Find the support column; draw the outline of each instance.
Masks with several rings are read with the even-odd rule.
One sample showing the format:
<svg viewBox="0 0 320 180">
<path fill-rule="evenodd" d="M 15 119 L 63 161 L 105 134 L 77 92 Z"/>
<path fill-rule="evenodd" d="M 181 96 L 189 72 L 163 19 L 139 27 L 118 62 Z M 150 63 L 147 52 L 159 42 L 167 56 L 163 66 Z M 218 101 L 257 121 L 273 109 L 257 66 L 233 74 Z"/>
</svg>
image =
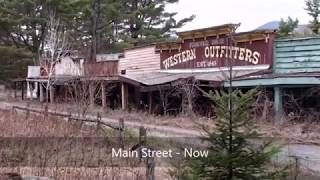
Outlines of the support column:
<svg viewBox="0 0 320 180">
<path fill-rule="evenodd" d="M 54 103 L 55 93 L 55 89 L 52 85 L 49 87 L 50 91 L 50 103 Z"/>
<path fill-rule="evenodd" d="M 139 87 L 135 87 L 135 91 L 134 89 L 135 93 L 135 98 L 136 108 L 139 109 L 141 108 L 141 91 Z"/>
<path fill-rule="evenodd" d="M 28 80 L 27 82 L 27 95 L 29 93 L 31 101 L 32 99 L 33 101 L 33 90 L 31 86 L 31 84 Z"/>
<path fill-rule="evenodd" d="M 17 98 L 17 82 L 14 82 L 14 98 Z"/>
<path fill-rule="evenodd" d="M 153 104 L 152 100 L 153 102 L 152 96 L 152 92 L 148 92 L 148 105 L 149 111 L 148 109 L 150 115 L 152 112 L 152 102 Z"/>
<path fill-rule="evenodd" d="M 127 109 L 128 101 L 128 88 L 127 84 L 126 84 L 122 82 L 121 85 L 121 92 L 122 108 L 123 110 Z"/>
<path fill-rule="evenodd" d="M 104 109 L 107 105 L 106 98 L 106 89 L 105 84 L 103 81 L 101 84 L 101 92 L 102 106 Z"/>
<path fill-rule="evenodd" d="M 24 95 L 25 91 L 24 93 L 25 88 L 24 90 L 25 87 L 24 82 L 23 80 L 21 83 L 21 99 L 24 100 Z"/>
<path fill-rule="evenodd" d="M 39 83 L 39 92 L 40 90 L 39 94 L 40 92 L 40 97 L 39 98 L 40 102 L 44 102 L 44 89 L 42 83 Z"/>
<path fill-rule="evenodd" d="M 92 83 L 90 83 L 89 86 L 89 96 L 90 106 L 93 107 L 94 107 L 95 103 L 94 91 L 95 91 L 94 87 Z"/>
<path fill-rule="evenodd" d="M 275 118 L 276 122 L 281 124 L 282 122 L 283 115 L 282 98 L 282 93 L 281 88 L 277 86 L 278 87 L 274 87 L 274 104 Z"/>
</svg>

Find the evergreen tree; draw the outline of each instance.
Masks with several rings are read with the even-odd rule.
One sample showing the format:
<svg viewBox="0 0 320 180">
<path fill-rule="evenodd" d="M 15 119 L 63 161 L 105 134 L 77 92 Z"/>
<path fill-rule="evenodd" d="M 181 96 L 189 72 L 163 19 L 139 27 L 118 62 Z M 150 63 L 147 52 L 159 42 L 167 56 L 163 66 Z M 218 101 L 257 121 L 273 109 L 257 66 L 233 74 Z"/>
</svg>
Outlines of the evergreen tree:
<svg viewBox="0 0 320 180">
<path fill-rule="evenodd" d="M 27 67 L 32 64 L 32 55 L 29 51 L 24 48 L 17 48 L 14 46 L 0 46 L 0 52 L 1 56 L 0 61 L 0 82 L 2 81 L 7 82 L 11 79 L 16 78 L 21 78 L 26 76 L 27 72 Z"/>
<path fill-rule="evenodd" d="M 308 13 L 313 19 L 310 23 L 311 23 L 310 26 L 314 34 L 319 34 L 320 22 L 319 23 L 320 7 L 320 0 L 306 0 L 306 7 L 305 9 Z"/>
<path fill-rule="evenodd" d="M 26 48 L 33 54 L 36 59 L 39 58 L 41 53 L 43 49 L 43 44 L 45 37 L 48 17 L 51 11 L 56 13 L 63 12 L 63 8 L 64 8 L 67 1 L 53 0 L 4 0 L 0 2 L 0 24 L 1 40 L 3 44 L 9 45 L 13 45 L 19 48 Z M 34 63 L 38 63 L 37 61 Z"/>
<path fill-rule="evenodd" d="M 180 0 L 123 0 L 123 20 L 122 27 L 123 29 L 122 34 L 126 41 L 130 42 L 136 45 L 158 41 L 168 38 L 175 28 L 180 28 L 188 22 L 194 19 L 194 15 L 191 16 L 178 21 L 175 18 L 176 12 L 170 13 L 165 10 L 166 5 L 172 3 L 176 3 Z"/>
<path fill-rule="evenodd" d="M 271 143 L 264 143 L 260 145 L 251 141 L 256 140 L 261 140 L 261 134 L 258 133 L 250 117 L 250 110 L 257 94 L 257 90 L 251 90 L 243 94 L 240 90 L 235 90 L 227 93 L 223 91 L 210 92 L 207 96 L 214 102 L 214 111 L 216 115 L 216 119 L 215 123 L 217 130 L 208 133 L 208 137 L 204 138 L 209 144 L 209 157 L 193 159 L 187 163 L 186 172 L 189 172 L 189 179 L 203 179 L 226 180 L 260 180 L 275 179 L 279 180 L 283 174 L 279 171 L 273 171 L 268 166 L 273 156 L 278 152 L 278 148 L 271 147 Z"/>
<path fill-rule="evenodd" d="M 298 19 L 294 20 L 290 17 L 289 16 L 287 20 L 282 19 L 280 20 L 279 29 L 277 33 L 278 36 L 281 37 L 287 37 L 291 36 L 293 32 L 297 27 L 299 22 Z"/>
</svg>

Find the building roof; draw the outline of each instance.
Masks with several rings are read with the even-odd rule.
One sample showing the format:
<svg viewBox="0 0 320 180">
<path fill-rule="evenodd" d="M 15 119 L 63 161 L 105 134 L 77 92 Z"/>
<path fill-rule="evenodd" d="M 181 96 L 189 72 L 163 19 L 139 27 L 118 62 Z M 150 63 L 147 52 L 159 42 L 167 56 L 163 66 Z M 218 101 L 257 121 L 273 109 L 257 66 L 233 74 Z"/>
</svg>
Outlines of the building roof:
<svg viewBox="0 0 320 180">
<path fill-rule="evenodd" d="M 249 76 L 242 77 L 236 78 L 233 82 L 233 86 L 238 87 L 243 87 L 262 86 L 267 86 L 288 85 L 292 86 L 307 85 L 320 85 L 320 73 L 318 72 L 314 72 L 312 73 L 273 73 Z M 224 86 L 228 87 L 230 83 L 226 82 L 225 81 Z"/>
<path fill-rule="evenodd" d="M 181 39 L 190 39 L 206 37 L 212 36 L 223 35 L 228 34 L 234 30 L 236 26 L 240 25 L 238 24 L 233 24 L 229 23 L 231 24 L 226 24 L 218 26 L 216 26 L 205 28 L 192 30 L 188 31 L 180 32 L 178 34 Z"/>
<path fill-rule="evenodd" d="M 120 77 L 124 80 L 142 84 L 142 85 L 151 86 L 160 85 L 173 82 L 182 79 L 191 78 L 195 78 L 195 79 L 200 81 L 217 82 L 222 82 L 228 79 L 229 77 L 229 72 L 227 71 L 217 71 L 215 72 L 206 72 L 184 73 L 177 73 L 159 72 L 155 72 L 136 74 L 124 75 L 120 75 Z M 234 70 L 233 73 L 233 77 L 239 77 L 260 72 L 262 71 L 260 70 L 256 70 L 252 69 L 254 70 Z"/>
</svg>

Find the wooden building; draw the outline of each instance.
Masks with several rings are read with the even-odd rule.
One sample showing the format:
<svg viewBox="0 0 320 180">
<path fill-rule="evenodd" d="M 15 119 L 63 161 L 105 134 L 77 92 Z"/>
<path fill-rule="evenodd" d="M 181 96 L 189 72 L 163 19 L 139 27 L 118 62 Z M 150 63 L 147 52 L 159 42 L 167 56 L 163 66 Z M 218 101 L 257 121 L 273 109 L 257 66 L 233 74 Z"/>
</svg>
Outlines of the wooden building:
<svg viewBox="0 0 320 180">
<path fill-rule="evenodd" d="M 120 80 L 122 83 L 122 109 L 127 108 L 131 96 L 135 96 L 135 104 L 146 104 L 150 111 L 152 111 L 153 97 L 159 97 L 159 90 L 173 87 L 176 82 L 185 79 L 192 79 L 198 82 L 200 86 L 204 86 L 211 89 L 223 87 L 223 82 L 228 79 L 227 74 L 231 65 L 233 68 L 233 74 L 234 78 L 255 74 L 261 74 L 271 71 L 273 62 L 273 53 L 274 31 L 263 30 L 232 34 L 237 24 L 228 24 L 219 26 L 183 32 L 179 33 L 179 40 L 174 42 L 166 42 L 125 51 L 124 58 L 119 60 Z M 132 95 L 128 95 L 128 88 Z"/>
<path fill-rule="evenodd" d="M 320 83 L 320 37 L 311 37 L 307 38 L 302 38 L 280 39 L 275 41 L 274 50 L 274 59 L 272 72 L 262 74 L 258 76 L 250 76 L 236 79 L 233 83 L 234 86 L 239 87 L 256 87 L 258 86 L 274 88 L 274 99 L 276 116 L 278 121 L 284 120 L 283 102 L 284 98 L 283 93 L 285 91 L 290 91 L 297 95 L 300 92 L 299 96 L 308 96 L 310 97 L 307 104 L 314 106 L 311 108 L 319 108 L 319 103 L 313 102 L 311 101 L 318 101 L 317 97 L 308 92 L 308 89 L 312 88 L 319 87 Z M 319 111 L 319 109 L 315 109 L 315 113 Z M 224 86 L 228 86 L 227 81 Z"/>
<path fill-rule="evenodd" d="M 159 99 L 161 96 L 160 92 L 174 87 L 178 81 L 191 79 L 198 82 L 197 86 L 202 87 L 206 90 L 229 87 L 228 78 L 230 67 L 232 67 L 234 81 L 233 85 L 238 88 L 250 88 L 259 86 L 269 88 L 274 96 L 276 119 L 281 120 L 283 115 L 282 104 L 282 92 L 289 89 L 294 90 L 299 88 L 314 87 L 320 84 L 320 37 L 292 39 L 275 39 L 275 30 L 257 30 L 238 33 L 234 31 L 238 24 L 226 24 L 218 26 L 177 33 L 179 37 L 177 41 L 152 44 L 125 50 L 120 54 L 105 54 L 97 55 L 97 62 L 89 64 L 75 59 L 66 59 L 56 66 L 54 78 L 57 86 L 62 86 L 71 80 L 78 80 L 82 82 L 99 82 L 88 89 L 91 105 L 100 104 L 105 107 L 110 105 L 106 89 L 112 84 L 116 87 L 113 95 L 119 100 L 118 105 L 123 109 L 130 107 L 143 109 L 153 112 L 160 103 Z M 38 77 L 27 78 L 28 82 L 46 83 L 47 79 L 45 75 Z M 100 87 L 101 98 L 97 101 L 93 95 L 98 91 L 96 86 Z M 180 101 L 185 97 L 171 97 L 176 101 Z M 44 100 L 43 94 L 39 93 L 40 100 Z M 39 92 L 43 91 L 40 85 Z M 54 95 L 52 97 L 51 101 L 54 102 Z"/>
</svg>

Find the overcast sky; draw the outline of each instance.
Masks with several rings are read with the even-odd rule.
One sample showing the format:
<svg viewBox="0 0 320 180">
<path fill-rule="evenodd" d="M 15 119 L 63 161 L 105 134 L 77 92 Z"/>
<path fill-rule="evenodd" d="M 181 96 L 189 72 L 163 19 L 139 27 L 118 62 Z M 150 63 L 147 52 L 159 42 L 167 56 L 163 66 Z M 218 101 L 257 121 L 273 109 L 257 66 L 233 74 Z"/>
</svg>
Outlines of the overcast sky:
<svg viewBox="0 0 320 180">
<path fill-rule="evenodd" d="M 252 30 L 268 22 L 281 19 L 289 16 L 299 19 L 300 24 L 307 24 L 311 18 L 304 9 L 305 5 L 305 0 L 180 0 L 180 2 L 176 4 L 170 5 L 166 8 L 171 12 L 178 11 L 177 19 L 195 14 L 196 18 L 178 31 L 182 31 L 207 27 L 229 23 L 241 23 L 240 31 L 247 31 Z"/>
</svg>

